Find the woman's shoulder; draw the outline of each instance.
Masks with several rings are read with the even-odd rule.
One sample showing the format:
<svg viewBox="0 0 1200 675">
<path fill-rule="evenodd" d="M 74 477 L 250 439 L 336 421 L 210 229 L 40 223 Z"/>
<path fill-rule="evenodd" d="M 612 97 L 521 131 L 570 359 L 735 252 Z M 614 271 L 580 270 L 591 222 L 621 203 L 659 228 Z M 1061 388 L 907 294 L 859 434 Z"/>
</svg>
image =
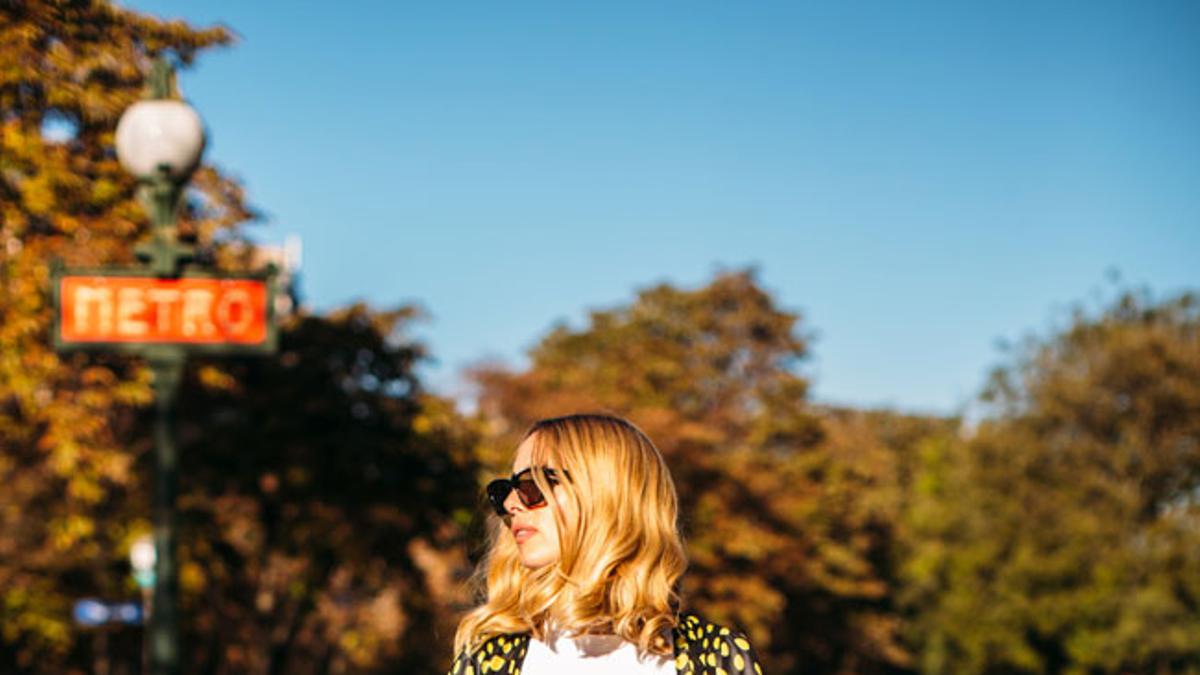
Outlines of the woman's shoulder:
<svg viewBox="0 0 1200 675">
<path fill-rule="evenodd" d="M 457 655 L 448 675 L 484 675 L 488 673 L 506 673 L 513 672 L 512 664 L 522 665 L 529 643 L 529 635 L 523 633 L 491 636 L 469 653 L 465 651 Z"/>
<path fill-rule="evenodd" d="M 745 634 L 732 628 L 711 622 L 694 613 L 682 613 L 673 632 L 676 672 L 682 675 L 725 672 L 731 675 L 762 675 L 763 671 L 752 646 Z M 465 651 L 457 655 L 448 675 L 486 675 L 490 673 L 512 673 L 523 664 L 530 642 L 529 633 L 518 633 L 492 636 L 469 652 Z"/>
<path fill-rule="evenodd" d="M 762 675 L 762 668 L 746 635 L 732 628 L 708 621 L 695 613 L 683 613 L 675 630 L 676 668 L 678 673 L 709 672 L 726 672 L 731 675 L 740 674 Z"/>
</svg>

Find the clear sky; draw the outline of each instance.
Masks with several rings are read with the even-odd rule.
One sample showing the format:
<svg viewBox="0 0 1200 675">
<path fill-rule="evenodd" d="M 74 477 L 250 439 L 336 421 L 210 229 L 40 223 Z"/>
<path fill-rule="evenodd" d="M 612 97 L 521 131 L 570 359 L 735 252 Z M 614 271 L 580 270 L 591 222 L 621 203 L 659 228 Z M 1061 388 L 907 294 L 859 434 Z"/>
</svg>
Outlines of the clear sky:
<svg viewBox="0 0 1200 675">
<path fill-rule="evenodd" d="M 361 299 L 381 308 L 415 300 L 432 316 L 417 332 L 439 360 L 426 375 L 444 393 L 458 393 L 461 367 L 488 356 L 521 365 L 524 351 L 559 320 L 580 326 L 588 309 L 628 303 L 637 289 L 663 280 L 695 287 L 719 269 L 757 265 L 762 283 L 816 337 L 807 370 L 819 401 L 941 412 L 959 412 L 1001 357 L 996 341 L 1048 330 L 1072 303 L 1111 295 L 1107 271 L 1161 294 L 1200 286 L 1200 10 L 1198 2 L 739 2 L 461 3 L 130 0 L 124 6 L 198 24 L 225 23 L 241 37 L 233 48 L 205 54 L 180 83 L 210 128 L 208 159 L 244 181 L 251 201 L 269 216 L 252 236 L 270 243 L 296 232 L 304 241 L 303 291 L 319 311 Z"/>
</svg>

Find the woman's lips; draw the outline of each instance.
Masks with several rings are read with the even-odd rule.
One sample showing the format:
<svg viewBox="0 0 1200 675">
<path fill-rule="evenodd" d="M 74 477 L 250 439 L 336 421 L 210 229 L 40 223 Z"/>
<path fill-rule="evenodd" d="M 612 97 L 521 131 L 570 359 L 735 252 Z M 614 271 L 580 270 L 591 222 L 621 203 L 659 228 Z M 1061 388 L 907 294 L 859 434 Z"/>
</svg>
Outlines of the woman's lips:
<svg viewBox="0 0 1200 675">
<path fill-rule="evenodd" d="M 537 529 L 529 525 L 513 525 L 511 531 L 517 543 L 519 544 L 538 533 Z"/>
</svg>

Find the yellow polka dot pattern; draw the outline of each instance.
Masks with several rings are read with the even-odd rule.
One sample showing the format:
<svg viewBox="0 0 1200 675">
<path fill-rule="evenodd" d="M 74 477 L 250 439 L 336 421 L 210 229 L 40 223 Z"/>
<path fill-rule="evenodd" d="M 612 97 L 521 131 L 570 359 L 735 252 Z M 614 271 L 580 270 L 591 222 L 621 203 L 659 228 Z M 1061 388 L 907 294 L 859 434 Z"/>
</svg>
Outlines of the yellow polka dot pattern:
<svg viewBox="0 0 1200 675">
<path fill-rule="evenodd" d="M 744 636 L 727 628 L 707 622 L 695 615 L 687 614 L 680 617 L 680 622 L 674 631 L 675 667 L 677 675 L 762 675 L 763 671 L 754 654 L 750 644 Z M 494 636 L 488 640 L 471 654 L 462 653 L 458 656 L 448 675 L 520 675 L 530 639 L 527 634 Z"/>
<path fill-rule="evenodd" d="M 684 615 L 677 631 L 676 649 L 681 658 L 676 658 L 676 671 L 681 675 L 762 675 L 762 670 L 747 639 L 742 635 L 722 626 L 708 622 L 695 615 Z"/>
<path fill-rule="evenodd" d="M 528 635 L 502 635 L 491 638 L 471 655 L 464 653 L 459 655 L 450 671 L 450 675 L 518 675 L 525 656 L 529 640 Z"/>
</svg>

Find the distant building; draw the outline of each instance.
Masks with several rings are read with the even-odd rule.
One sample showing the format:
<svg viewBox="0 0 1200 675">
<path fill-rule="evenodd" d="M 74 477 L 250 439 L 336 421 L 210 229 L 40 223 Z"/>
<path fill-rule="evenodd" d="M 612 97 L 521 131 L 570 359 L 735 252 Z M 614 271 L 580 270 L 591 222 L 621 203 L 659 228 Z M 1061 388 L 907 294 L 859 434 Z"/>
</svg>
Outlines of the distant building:
<svg viewBox="0 0 1200 675">
<path fill-rule="evenodd" d="M 274 265 L 277 271 L 276 282 L 278 290 L 275 301 L 275 313 L 277 317 L 283 317 L 299 312 L 302 308 L 299 287 L 299 274 L 302 262 L 302 240 L 298 234 L 288 234 L 282 245 L 256 245 L 253 250 L 252 269 L 260 269 L 268 265 Z"/>
</svg>

